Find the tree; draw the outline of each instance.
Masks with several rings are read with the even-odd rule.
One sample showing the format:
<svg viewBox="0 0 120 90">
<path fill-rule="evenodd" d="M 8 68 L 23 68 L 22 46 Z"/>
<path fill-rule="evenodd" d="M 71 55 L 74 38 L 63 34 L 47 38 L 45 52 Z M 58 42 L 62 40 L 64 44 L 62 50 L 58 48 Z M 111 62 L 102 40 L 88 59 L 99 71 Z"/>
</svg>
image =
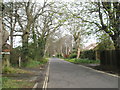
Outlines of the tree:
<svg viewBox="0 0 120 90">
<path fill-rule="evenodd" d="M 57 31 L 59 30 L 61 26 L 63 26 L 65 22 L 63 16 L 61 16 L 59 9 L 60 8 L 56 8 L 56 4 L 55 2 L 50 2 L 48 8 L 44 9 L 48 12 L 43 13 L 39 18 L 37 21 L 37 23 L 40 25 L 36 25 L 36 29 L 35 30 L 37 31 L 35 31 L 38 38 L 38 40 L 37 40 L 40 51 L 40 56 L 43 57 L 46 51 L 45 52 L 46 43 L 50 35 L 52 35 Z M 58 4 L 57 4 L 58 7 L 60 5 Z"/>
<path fill-rule="evenodd" d="M 72 40 L 72 36 L 68 34 L 67 34 L 63 36 L 63 34 L 58 34 L 60 35 L 57 34 L 49 38 L 49 41 L 47 41 L 47 46 L 48 44 L 47 48 L 47 52 L 51 54 L 51 56 L 54 55 L 62 56 L 67 55 L 69 55 L 72 51 L 73 46 L 72 43 L 73 45 Z"/>
<path fill-rule="evenodd" d="M 38 22 L 37 22 L 39 17 L 45 12 L 46 12 L 45 8 L 50 5 L 45 1 L 43 5 L 37 4 L 29 1 L 27 2 L 23 2 L 23 3 L 22 7 L 23 6 L 22 10 L 25 11 L 21 14 L 22 13 L 18 13 L 18 17 L 17 19 L 20 27 L 23 33 L 22 38 L 22 58 L 24 62 L 27 62 L 28 58 L 28 51 L 29 53 L 28 47 L 28 43 L 30 36 L 31 30 L 33 35 L 34 41 L 34 43 L 36 43 L 35 40 L 36 42 L 35 38 L 36 38 L 35 34 L 35 30 L 34 32 L 36 26 Z"/>
<path fill-rule="evenodd" d="M 48 11 L 48 10 L 44 8 L 46 8 L 52 3 L 47 3 L 46 1 L 41 5 L 34 2 L 31 2 L 30 0 L 27 2 L 10 2 L 4 3 L 5 11 L 4 9 L 3 17 L 4 15 L 3 20 L 3 22 L 5 26 L 5 29 L 9 31 L 10 31 L 11 49 L 12 52 L 13 44 L 13 36 L 21 36 L 22 40 L 22 61 L 26 63 L 28 60 L 29 49 L 28 49 L 29 47 L 28 46 L 31 33 L 32 33 L 34 43 L 36 43 L 37 39 L 36 37 L 35 30 L 39 16 L 44 15 L 42 14 Z M 40 43 L 42 43 L 41 41 Z M 12 53 L 11 54 L 12 56 Z"/>
<path fill-rule="evenodd" d="M 114 43 L 115 48 L 116 50 L 120 50 L 120 41 L 119 43 L 120 37 L 120 2 L 101 2 L 97 3 L 97 4 L 99 8 L 98 8 L 100 23 L 101 21 L 101 28 L 100 29 L 104 31 L 110 36 Z M 108 21 L 107 25 L 105 22 L 104 24 L 103 15 L 101 11 L 102 10 L 104 10 L 105 14 L 106 12 L 107 18 L 107 23 Z"/>
<path fill-rule="evenodd" d="M 85 23 L 83 22 L 81 22 L 83 21 L 77 18 L 73 16 L 75 15 L 72 13 L 77 13 L 77 9 L 76 11 L 77 8 L 74 4 L 76 3 L 70 3 L 69 5 L 68 3 L 67 10 L 68 14 L 67 12 L 68 15 L 66 16 L 66 19 L 68 23 L 67 26 L 66 24 L 68 32 L 70 32 L 70 33 L 73 37 L 75 43 L 74 46 L 77 51 L 77 57 L 75 58 L 79 58 L 80 56 L 80 52 L 82 48 L 82 39 L 85 37 L 82 37 L 86 35 L 85 26 L 84 28 Z M 71 7 L 69 7 L 70 4 Z M 69 15 L 69 18 L 67 18 L 68 17 Z M 82 14 L 82 11 L 81 12 Z"/>
<path fill-rule="evenodd" d="M 98 50 L 114 50 L 114 48 L 115 50 L 114 45 L 112 41 L 108 35 L 106 34 L 105 34 L 101 35 L 101 37 L 99 39 L 98 44 L 96 48 Z"/>
<path fill-rule="evenodd" d="M 76 13 L 73 13 L 74 16 L 80 19 L 84 22 L 88 23 L 94 26 L 95 25 L 99 28 L 95 30 L 97 31 L 95 32 L 103 31 L 107 34 L 109 35 L 109 36 L 112 40 L 114 44 L 114 46 L 116 50 L 120 50 L 120 41 L 119 43 L 120 37 L 120 17 L 119 19 L 120 13 L 120 3 L 118 2 L 103 2 L 100 0 L 98 1 L 100 2 L 84 3 L 84 9 L 83 7 L 84 13 L 85 16 L 86 14 L 87 18 L 80 15 L 80 12 Z"/>
<path fill-rule="evenodd" d="M 19 7 L 18 5 L 17 7 L 18 4 L 11 2 L 7 2 L 9 3 L 3 3 L 4 10 L 3 11 L 3 22 L 2 20 L 3 26 L 3 30 L 6 31 L 6 30 L 10 32 L 10 47 L 11 45 L 10 49 L 10 62 L 12 62 L 12 57 L 11 56 L 13 55 L 12 51 L 13 47 L 13 39 L 16 28 L 17 21 L 16 20 L 16 15 L 18 11 Z"/>
</svg>

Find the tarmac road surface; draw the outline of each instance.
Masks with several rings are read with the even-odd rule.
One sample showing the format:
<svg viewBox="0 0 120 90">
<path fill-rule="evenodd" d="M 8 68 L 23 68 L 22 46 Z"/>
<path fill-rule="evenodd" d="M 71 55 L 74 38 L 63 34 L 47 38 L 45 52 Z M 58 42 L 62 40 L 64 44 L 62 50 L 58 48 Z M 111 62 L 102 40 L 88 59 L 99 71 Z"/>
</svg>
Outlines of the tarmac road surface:
<svg viewBox="0 0 120 90">
<path fill-rule="evenodd" d="M 85 68 L 81 66 L 73 64 L 63 60 L 56 58 L 51 58 L 50 60 L 49 73 L 49 77 L 48 88 L 118 88 L 118 78 L 116 77 L 111 76 L 103 73 L 97 72 L 88 68 Z"/>
</svg>

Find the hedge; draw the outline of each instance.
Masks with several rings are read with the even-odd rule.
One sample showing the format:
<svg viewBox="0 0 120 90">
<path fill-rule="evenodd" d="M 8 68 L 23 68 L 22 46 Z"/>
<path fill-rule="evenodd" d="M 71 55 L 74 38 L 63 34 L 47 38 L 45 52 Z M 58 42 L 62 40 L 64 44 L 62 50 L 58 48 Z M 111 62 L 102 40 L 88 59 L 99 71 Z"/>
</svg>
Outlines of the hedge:
<svg viewBox="0 0 120 90">
<path fill-rule="evenodd" d="M 80 58 L 83 59 L 96 60 L 95 50 L 88 50 L 86 51 L 82 51 L 80 55 Z"/>
</svg>

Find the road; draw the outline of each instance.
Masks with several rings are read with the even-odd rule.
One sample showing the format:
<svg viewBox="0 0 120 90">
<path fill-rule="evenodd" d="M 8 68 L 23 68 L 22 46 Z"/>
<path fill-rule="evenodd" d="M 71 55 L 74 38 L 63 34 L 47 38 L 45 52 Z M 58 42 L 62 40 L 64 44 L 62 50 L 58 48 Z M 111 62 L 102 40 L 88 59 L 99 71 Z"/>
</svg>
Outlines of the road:
<svg viewBox="0 0 120 90">
<path fill-rule="evenodd" d="M 83 66 L 73 64 L 63 60 L 61 60 L 57 58 L 51 58 L 50 60 L 49 73 L 49 77 L 48 88 L 118 88 L 118 78 L 116 77 L 111 76 L 103 73 L 97 72 L 88 68 L 82 67 Z"/>
</svg>

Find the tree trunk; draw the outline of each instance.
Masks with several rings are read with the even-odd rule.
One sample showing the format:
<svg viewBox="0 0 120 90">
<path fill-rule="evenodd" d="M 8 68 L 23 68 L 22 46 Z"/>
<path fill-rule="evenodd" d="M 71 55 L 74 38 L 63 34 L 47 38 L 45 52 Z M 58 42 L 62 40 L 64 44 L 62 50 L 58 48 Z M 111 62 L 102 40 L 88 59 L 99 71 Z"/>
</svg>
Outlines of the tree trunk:
<svg viewBox="0 0 120 90">
<path fill-rule="evenodd" d="M 114 44 L 115 50 L 120 50 L 120 45 L 118 45 L 119 43 L 115 41 L 114 40 Z"/>
<path fill-rule="evenodd" d="M 64 56 L 63 53 L 62 49 L 63 51 L 63 47 L 61 45 L 61 52 L 62 58 Z"/>
<path fill-rule="evenodd" d="M 10 63 L 12 63 L 12 58 L 13 52 L 12 54 L 13 44 L 13 31 L 14 29 L 12 23 L 13 25 L 13 19 L 11 15 L 10 19 L 10 23 L 11 21 L 10 26 L 11 27 L 10 34 L 10 46 L 11 44 L 10 49 Z"/>
<path fill-rule="evenodd" d="M 77 51 L 77 59 L 79 59 L 80 55 L 80 48 L 78 48 Z"/>
<path fill-rule="evenodd" d="M 0 38 L 1 36 L 0 41 L 0 52 L 3 52 L 2 51 L 2 40 L 3 42 L 2 37 L 2 18 L 0 16 Z M 1 56 L 1 53 L 0 54 Z M 1 58 L 0 57 L 0 59 L 1 59 Z"/>
<path fill-rule="evenodd" d="M 0 77 L 2 74 L 2 53 L 1 55 L 2 49 L 2 18 L 0 16 L 0 38 L 1 36 L 0 41 L 0 75 L 1 73 Z M 3 80 L 0 80 L 0 83 L 3 83 L 1 81 Z"/>
<path fill-rule="evenodd" d="M 38 43 L 39 54 L 38 52 L 39 55 L 38 56 L 42 58 L 44 55 L 45 47 L 46 43 L 46 39 L 44 37 L 40 37 Z"/>
<path fill-rule="evenodd" d="M 112 36 L 112 39 L 114 44 L 115 50 L 120 50 L 120 39 L 119 35 L 116 35 Z"/>
<path fill-rule="evenodd" d="M 23 33 L 22 40 L 22 59 L 23 63 L 26 63 L 28 60 L 28 41 L 29 35 L 27 30 L 26 29 Z"/>
</svg>

